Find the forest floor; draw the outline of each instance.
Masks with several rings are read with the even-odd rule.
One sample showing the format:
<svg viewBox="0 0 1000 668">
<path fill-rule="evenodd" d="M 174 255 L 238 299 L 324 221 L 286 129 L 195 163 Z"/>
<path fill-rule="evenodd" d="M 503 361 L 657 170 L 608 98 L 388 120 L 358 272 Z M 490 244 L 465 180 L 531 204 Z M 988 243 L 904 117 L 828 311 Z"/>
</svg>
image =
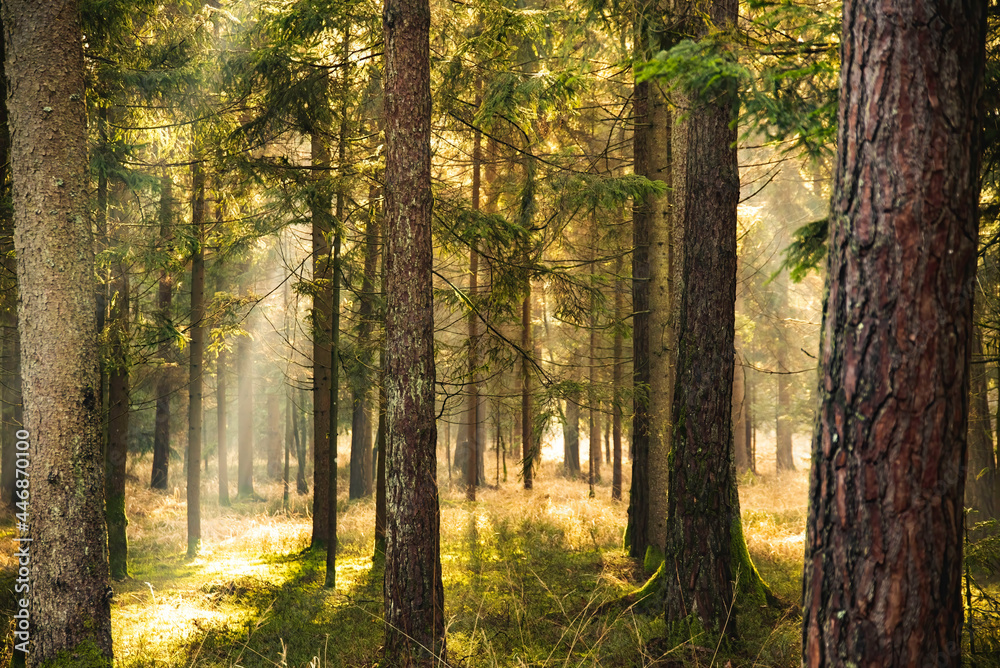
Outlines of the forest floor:
<svg viewBox="0 0 1000 668">
<path fill-rule="evenodd" d="M 534 491 L 525 491 L 514 477 L 496 487 L 479 489 L 477 503 L 467 503 L 458 485 L 448 485 L 446 470 L 441 475 L 441 544 L 448 638 L 448 665 L 473 667 L 514 666 L 799 666 L 800 621 L 798 607 L 806 514 L 808 439 L 796 439 L 798 471 L 778 474 L 759 448 L 759 476 L 748 475 L 741 483 L 741 501 L 747 542 L 759 571 L 786 605 L 779 609 L 744 612 L 739 619 L 740 642 L 730 647 L 663 647 L 663 626 L 654 611 L 621 605 L 622 597 L 640 587 L 647 575 L 621 551 L 627 508 L 627 465 L 624 502 L 610 500 L 609 466 L 593 500 L 584 481 L 564 478 L 556 461 L 544 461 Z M 186 559 L 186 516 L 182 489 L 168 494 L 153 492 L 136 479 L 128 485 L 131 580 L 114 584 L 113 619 L 116 665 L 125 668 L 160 666 L 232 668 L 374 666 L 377 661 L 383 634 L 381 572 L 372 562 L 374 501 L 339 501 L 339 544 L 336 591 L 323 589 L 325 555 L 308 552 L 311 528 L 307 497 L 292 493 L 290 508 L 283 510 L 281 483 L 258 485 L 257 493 L 265 499 L 219 508 L 210 479 L 204 483 L 203 549 L 198 559 Z M 0 518 L 0 572 L 11 572 L 11 551 L 6 549 L 10 518 Z M 14 604 L 6 593 L 0 606 L 8 616 Z M 346 471 L 342 470 L 340 490 L 347 490 Z M 149 468 L 140 459 L 135 473 Z"/>
</svg>

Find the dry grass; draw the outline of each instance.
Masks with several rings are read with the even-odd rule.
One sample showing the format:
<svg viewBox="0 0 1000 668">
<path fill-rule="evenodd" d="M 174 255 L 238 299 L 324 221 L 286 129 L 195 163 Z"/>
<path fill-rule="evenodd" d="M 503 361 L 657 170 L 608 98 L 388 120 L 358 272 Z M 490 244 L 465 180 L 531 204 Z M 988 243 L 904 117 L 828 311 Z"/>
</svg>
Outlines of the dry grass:
<svg viewBox="0 0 1000 668">
<path fill-rule="evenodd" d="M 311 666 L 369 666 L 376 662 L 382 634 L 380 574 L 371 563 L 375 503 L 370 499 L 348 502 L 346 471 L 341 470 L 337 591 L 323 590 L 323 556 L 305 552 L 312 532 L 308 498 L 292 494 L 290 508 L 282 509 L 280 483 L 257 484 L 258 500 L 221 508 L 217 502 L 217 478 L 206 474 L 203 485 L 202 550 L 197 559 L 186 559 L 186 508 L 181 488 L 166 494 L 150 491 L 143 483 L 149 461 L 131 461 L 135 478 L 127 485 L 132 580 L 114 584 L 113 623 L 117 667 L 132 668 L 151 666 Z M 562 444 L 549 442 L 533 490 L 526 492 L 511 471 L 505 484 L 479 489 L 475 505 L 465 502 L 461 485 L 449 485 L 441 452 L 441 539 L 451 666 L 629 666 L 664 665 L 663 650 L 653 640 L 662 634 L 662 623 L 638 611 L 607 605 L 639 585 L 643 576 L 620 549 L 626 518 L 630 464 L 624 467 L 625 502 L 610 499 L 610 466 L 602 466 L 603 479 L 590 499 L 585 481 L 564 478 L 558 461 Z M 805 501 L 804 473 L 750 480 L 742 492 L 748 541 L 767 578 L 784 570 L 790 580 L 800 570 Z M 759 665 L 796 665 L 797 626 L 787 621 L 762 631 L 753 653 Z M 0 550 L 0 566 L 10 566 L 9 550 Z M 493 460 L 487 457 L 487 477 L 494 478 Z"/>
</svg>

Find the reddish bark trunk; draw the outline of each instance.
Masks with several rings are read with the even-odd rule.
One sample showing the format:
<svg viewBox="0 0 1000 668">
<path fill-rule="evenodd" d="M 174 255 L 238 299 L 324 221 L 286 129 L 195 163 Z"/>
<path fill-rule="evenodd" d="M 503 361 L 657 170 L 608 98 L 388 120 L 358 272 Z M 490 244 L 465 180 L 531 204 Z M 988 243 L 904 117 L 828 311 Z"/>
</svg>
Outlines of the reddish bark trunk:
<svg viewBox="0 0 1000 668">
<path fill-rule="evenodd" d="M 960 666 L 962 611 L 961 596 L 963 501 L 968 409 L 969 355 L 978 229 L 979 103 L 982 88 L 986 3 L 945 1 L 887 4 L 870 0 L 848 0 L 844 6 L 838 147 L 820 360 L 819 408 L 813 445 L 804 580 L 803 665 Z"/>
</svg>

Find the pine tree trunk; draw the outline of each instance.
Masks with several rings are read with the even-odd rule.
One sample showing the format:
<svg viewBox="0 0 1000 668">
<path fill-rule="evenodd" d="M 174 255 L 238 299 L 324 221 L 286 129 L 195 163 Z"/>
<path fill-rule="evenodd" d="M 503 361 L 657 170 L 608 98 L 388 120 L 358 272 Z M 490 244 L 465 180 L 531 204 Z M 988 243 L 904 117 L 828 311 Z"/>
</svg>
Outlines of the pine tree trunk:
<svg viewBox="0 0 1000 668">
<path fill-rule="evenodd" d="M 977 259 L 980 125 L 977 112 L 982 90 L 987 4 L 954 2 L 885 4 L 871 0 L 847 0 L 844 7 L 837 165 L 831 207 L 826 296 L 820 350 L 819 409 L 813 443 L 804 576 L 803 665 L 961 666 L 963 511 L 973 290 Z"/>
<path fill-rule="evenodd" d="M 168 366 L 160 372 L 156 387 L 156 403 L 151 488 L 163 490 L 168 490 L 170 449 L 170 403 L 174 385 L 172 369 Z M 166 246 L 170 244 L 173 236 L 173 185 L 171 177 L 165 175 L 161 178 L 160 219 L 160 241 Z M 157 300 L 158 318 L 162 324 L 169 323 L 172 316 L 173 278 L 165 268 L 160 271 Z M 164 339 L 158 347 L 158 356 L 167 364 L 170 351 L 170 342 Z"/>
<path fill-rule="evenodd" d="M 527 293 L 522 303 L 521 344 L 523 357 L 521 361 L 521 418 L 522 472 L 523 484 L 525 489 L 532 489 L 533 483 L 533 462 L 534 458 L 533 435 L 531 408 L 531 390 L 530 361 L 529 357 L 532 353 L 531 328 L 531 282 L 527 280 Z"/>
<path fill-rule="evenodd" d="M 266 400 L 267 422 L 267 475 L 270 480 L 277 480 L 281 478 L 282 472 L 282 438 L 281 438 L 279 397 L 275 394 L 268 394 Z"/>
<path fill-rule="evenodd" d="M 776 467 L 778 471 L 789 470 L 795 470 L 792 449 L 791 382 L 788 374 L 787 339 L 783 321 L 779 320 L 777 324 L 778 332 L 776 339 L 777 348 L 776 353 L 778 372 L 776 376 L 777 392 L 775 433 L 776 443 Z M 780 277 L 777 281 L 780 300 L 779 310 L 783 317 L 788 307 L 788 290 L 787 279 Z"/>
<path fill-rule="evenodd" d="M 616 279 L 615 286 L 615 323 L 613 347 L 613 356 L 612 438 L 613 443 L 612 498 L 619 501 L 622 497 L 622 414 L 621 409 L 623 369 L 623 339 L 621 325 L 624 314 L 624 299 L 621 282 Z M 620 257 L 616 266 L 616 276 L 620 276 L 622 272 L 622 263 Z"/>
<path fill-rule="evenodd" d="M 306 471 L 308 458 L 307 433 L 308 435 L 307 418 L 303 410 L 308 400 L 304 389 L 299 394 L 299 406 L 294 406 L 293 423 L 294 434 L 296 441 L 296 462 L 297 470 L 296 489 L 299 494 L 309 494 Z"/>
<path fill-rule="evenodd" d="M 745 547 L 739 515 L 731 428 L 736 281 L 736 213 L 740 190 L 733 120 L 736 85 L 723 81 L 715 91 L 680 92 L 671 141 L 673 188 L 673 229 L 698 231 L 682 235 L 679 318 L 677 325 L 677 358 L 672 410 L 673 424 L 669 462 L 665 555 L 665 618 L 670 634 L 688 638 L 693 619 L 711 634 L 735 635 L 736 625 L 729 609 L 735 602 L 733 582 L 739 578 L 741 585 L 754 576 Z M 736 24 L 736 0 L 716 0 L 707 8 L 714 25 L 723 30 Z M 693 38 L 705 36 L 707 24 L 698 17 L 687 28 Z"/>
<path fill-rule="evenodd" d="M 467 417 L 468 427 L 468 453 L 466 469 L 466 500 L 476 501 L 476 488 L 478 480 L 479 445 L 479 392 L 477 382 L 477 354 L 479 314 L 475 311 L 478 288 L 478 266 L 479 258 L 474 240 L 470 245 L 469 258 L 469 298 L 474 306 L 469 309 L 468 322 L 468 336 L 469 356 L 468 367 L 469 377 Z M 472 209 L 478 212 L 481 208 L 481 131 L 477 128 L 474 132 L 472 163 Z M 481 104 L 481 97 L 478 91 L 482 82 L 477 80 L 477 93 L 475 103 L 477 110 Z"/>
<path fill-rule="evenodd" d="M 330 195 L 326 183 L 318 175 L 315 191 L 310 198 L 309 203 L 312 220 L 312 247 L 313 279 L 316 284 L 313 300 L 312 324 L 313 340 L 313 455 L 314 467 L 312 548 L 326 549 L 329 522 L 328 511 L 330 455 L 331 345 L 332 284 L 331 247 L 332 216 Z M 329 152 L 320 134 L 314 131 L 311 136 L 312 165 L 324 169 L 330 165 Z"/>
<path fill-rule="evenodd" d="M 73 0 L 5 0 L 3 7 L 12 148 L 13 192 L 25 401 L 30 459 L 28 505 L 30 544 L 29 606 L 31 650 L 26 658 L 29 667 L 48 665 L 112 666 L 112 651 L 107 531 L 104 510 L 104 471 L 101 440 L 93 242 L 89 211 L 85 75 L 79 7 Z"/>
<path fill-rule="evenodd" d="M 124 266 L 118 266 L 115 280 L 111 315 L 112 343 L 109 383 L 108 410 L 108 432 L 106 458 L 105 504 L 108 529 L 108 542 L 110 574 L 114 580 L 128 579 L 128 551 L 125 482 L 128 447 L 128 433 L 130 392 L 128 351 L 129 337 L 129 281 Z"/>
<path fill-rule="evenodd" d="M 331 264 L 332 298 L 330 392 L 330 422 L 328 468 L 328 501 L 327 554 L 325 580 L 325 586 L 332 589 L 335 585 L 337 538 L 337 506 L 338 486 L 337 482 L 338 461 L 339 391 L 340 352 L 340 276 L 341 228 L 344 215 L 344 194 L 338 191 L 336 209 L 336 226 L 334 231 Z M 344 164 L 343 155 L 343 142 L 341 142 L 341 156 L 340 164 Z"/>
<path fill-rule="evenodd" d="M 629 497 L 628 521 L 625 538 L 625 548 L 633 559 L 643 558 L 649 543 L 649 480 L 648 475 L 650 422 L 648 393 L 649 383 L 649 242 L 652 202 L 635 200 L 632 213 L 633 236 L 632 271 L 633 379 L 632 475 Z M 633 143 L 634 174 L 647 176 L 650 171 L 653 126 L 649 108 L 651 82 L 635 83 L 633 94 L 633 114 L 634 120 Z M 637 34 L 644 35 L 646 30 L 638 30 Z M 641 15 L 635 18 L 640 24 Z"/>
<path fill-rule="evenodd" d="M 387 0 L 384 5 L 386 162 L 385 170 L 387 311 L 386 332 L 386 428 L 388 447 L 386 466 L 386 503 L 385 632 L 384 663 L 400 667 L 437 665 L 445 660 L 444 603 L 439 540 L 439 513 L 436 474 L 435 371 L 433 348 L 433 327 L 431 211 L 430 152 L 431 109 L 429 47 L 430 9 L 428 0 Z"/>
<path fill-rule="evenodd" d="M 201 514 L 200 509 L 201 460 L 203 429 L 203 374 L 205 339 L 205 299 L 204 295 L 205 277 L 204 247 L 205 235 L 205 175 L 200 163 L 196 161 L 192 168 L 192 187 L 193 195 L 192 222 L 196 243 L 191 262 L 190 328 L 188 444 L 187 491 L 187 554 L 192 557 L 199 552 L 201 539 Z"/>
<path fill-rule="evenodd" d="M 219 477 L 219 505 L 228 508 L 231 504 L 229 492 L 228 465 L 227 376 L 228 354 L 224 345 L 219 347 L 216 365 L 217 434 L 217 442 Z M 218 273 L 216 288 L 217 292 L 225 293 L 228 289 L 228 282 L 225 278 L 225 269 L 220 267 Z M 217 203 L 216 208 L 217 222 L 221 215 L 221 209 Z"/>
<path fill-rule="evenodd" d="M 973 330 L 972 353 L 977 358 L 970 368 L 969 426 L 968 435 L 968 463 L 965 496 L 965 505 L 977 511 L 968 518 L 970 524 L 996 517 L 998 511 L 996 495 L 997 491 L 997 469 L 990 412 L 988 403 L 987 364 L 982 360 L 983 354 L 982 332 L 977 325 Z"/>
<path fill-rule="evenodd" d="M 372 387 L 374 312 L 376 274 L 379 256 L 381 211 L 377 203 L 379 193 L 373 188 L 370 194 L 371 209 L 365 231 L 365 252 L 364 273 L 360 298 L 358 338 L 359 369 L 353 387 L 352 441 L 349 497 L 353 499 L 370 496 L 373 491 L 372 434 L 372 417 L 375 394 Z"/>
<path fill-rule="evenodd" d="M 747 399 L 745 389 L 745 371 L 738 355 L 734 355 L 734 378 L 732 400 L 732 423 L 734 446 L 734 460 L 738 476 L 744 474 L 749 468 L 749 459 L 747 443 Z"/>
<path fill-rule="evenodd" d="M 254 408 L 252 342 L 250 336 L 239 336 L 236 346 L 237 400 L 238 426 L 237 430 L 238 448 L 237 492 L 238 498 L 249 499 L 254 497 L 253 474 L 254 442 Z M 252 311 L 247 317 L 244 327 L 248 330 L 252 330 L 251 320 L 253 316 Z M 241 290 L 245 295 L 249 290 L 249 286 L 244 283 Z"/>
<path fill-rule="evenodd" d="M 580 449 L 579 428 L 580 418 L 579 393 L 575 393 L 566 400 L 565 416 L 566 422 L 564 433 L 564 468 L 569 476 L 574 477 L 581 473 L 580 458 Z"/>
</svg>

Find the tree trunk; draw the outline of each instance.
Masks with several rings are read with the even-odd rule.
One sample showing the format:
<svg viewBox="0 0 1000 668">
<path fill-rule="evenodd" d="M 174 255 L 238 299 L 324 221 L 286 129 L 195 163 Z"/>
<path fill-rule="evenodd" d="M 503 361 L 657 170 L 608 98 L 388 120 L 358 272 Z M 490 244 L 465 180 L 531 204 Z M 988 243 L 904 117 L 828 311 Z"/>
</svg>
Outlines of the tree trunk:
<svg viewBox="0 0 1000 668">
<path fill-rule="evenodd" d="M 266 399 L 267 421 L 267 475 L 270 480 L 279 480 L 282 475 L 282 440 L 281 435 L 279 398 L 277 394 L 268 394 Z"/>
<path fill-rule="evenodd" d="M 12 151 L 15 239 L 17 256 L 26 429 L 29 446 L 30 513 L 27 490 L 23 490 L 31 543 L 20 543 L 21 548 L 30 552 L 29 605 L 31 650 L 26 657 L 28 666 L 63 665 L 112 666 L 112 650 L 107 532 L 104 510 L 104 476 L 98 394 L 100 390 L 97 347 L 94 251 L 89 212 L 85 75 L 79 7 L 75 1 L 6 0 L 3 5 Z"/>
<path fill-rule="evenodd" d="M 977 358 L 970 368 L 969 428 L 968 439 L 968 464 L 965 497 L 965 505 L 979 511 L 968 518 L 971 525 L 997 516 L 997 469 L 992 427 L 988 402 L 987 364 L 982 360 L 983 354 L 982 332 L 978 326 L 973 328 L 972 352 Z"/>
<path fill-rule="evenodd" d="M 170 341 L 164 338 L 158 348 L 158 355 L 165 365 L 159 376 L 156 387 L 156 402 L 155 423 L 151 485 L 153 489 L 167 490 L 169 477 L 170 441 L 170 403 L 174 385 L 172 369 L 169 363 Z M 160 221 L 160 241 L 166 246 L 170 245 L 173 235 L 173 183 L 171 177 L 165 175 L 161 178 Z M 157 299 L 158 319 L 162 327 L 171 321 L 173 278 L 165 267 L 160 273 Z"/>
<path fill-rule="evenodd" d="M 237 488 L 238 498 L 249 499 L 254 498 L 253 475 L 254 441 L 254 415 L 252 340 L 249 334 L 238 338 L 236 348 L 238 419 L 237 437 L 238 441 L 238 472 Z M 247 315 L 245 327 L 249 332 L 252 328 L 251 320 L 252 312 Z M 245 294 L 250 291 L 245 277 L 241 292 Z"/>
<path fill-rule="evenodd" d="M 675 280 L 683 254 L 681 229 L 678 221 L 670 215 L 670 194 L 648 197 L 646 202 L 636 202 L 633 208 L 633 241 L 635 249 L 633 258 L 634 364 L 633 473 L 627 534 L 630 555 L 643 560 L 654 569 L 666 541 L 667 492 L 667 458 L 670 447 L 674 367 L 676 363 L 676 319 L 678 286 Z M 633 145 L 636 174 L 668 184 L 672 183 L 671 162 L 672 119 L 665 98 L 656 82 L 642 82 L 635 85 L 634 113 L 636 120 Z M 642 12 L 635 18 L 643 40 L 636 49 L 645 58 L 670 45 L 665 36 L 654 31 L 655 20 Z"/>
<path fill-rule="evenodd" d="M 469 298 L 472 303 L 468 317 L 468 335 L 469 357 L 468 365 L 469 379 L 467 416 L 468 428 L 468 454 L 466 467 L 466 500 L 476 501 L 476 488 L 478 481 L 478 464 L 480 452 L 479 433 L 479 391 L 477 383 L 477 353 L 479 316 L 476 310 L 476 301 L 478 289 L 478 266 L 479 258 L 474 240 L 470 245 L 469 256 Z M 472 209 L 478 212 L 481 208 L 481 131 L 477 128 L 474 132 L 474 138 L 472 160 Z M 477 90 L 475 103 L 477 110 L 481 104 L 481 98 Z M 477 85 L 481 88 L 481 82 L 477 80 Z"/>
<path fill-rule="evenodd" d="M 623 347 L 622 322 L 624 315 L 624 298 L 620 280 L 616 280 L 614 288 L 615 323 L 613 349 L 613 369 L 612 428 L 613 454 L 612 485 L 612 498 L 619 501 L 622 497 L 622 415 L 621 411 L 623 366 L 622 351 Z M 616 276 L 620 276 L 622 271 L 622 262 L 619 257 L 616 267 Z"/>
<path fill-rule="evenodd" d="M 331 327 L 330 409 L 330 422 L 328 468 L 328 502 L 327 551 L 325 586 L 331 588 L 335 587 L 337 536 L 337 500 L 338 492 L 337 477 L 338 465 L 337 461 L 338 445 L 339 408 L 340 334 L 340 277 L 341 229 L 344 215 L 344 194 L 338 191 L 337 195 L 336 214 L 337 221 L 334 229 L 331 265 L 332 298 Z M 341 147 L 340 164 L 344 164 L 343 141 Z"/>
<path fill-rule="evenodd" d="M 734 355 L 734 376 L 732 400 L 732 423 L 734 446 L 734 460 L 738 476 L 750 469 L 747 436 L 747 399 L 745 389 L 745 370 L 738 355 Z"/>
<path fill-rule="evenodd" d="M 295 440 L 296 452 L 296 465 L 297 469 L 296 488 L 298 494 L 308 494 L 308 488 L 306 472 L 307 460 L 307 429 L 306 420 L 302 407 L 307 402 L 304 391 L 298 392 L 300 405 L 292 404 L 293 414 L 293 436 Z"/>
<path fill-rule="evenodd" d="M 444 606 L 439 537 L 440 520 L 436 476 L 435 367 L 433 348 L 433 324 L 431 215 L 432 211 L 430 138 L 431 112 L 429 48 L 430 8 L 427 0 L 386 0 L 384 7 L 385 64 L 386 169 L 385 173 L 387 310 L 386 333 L 386 429 L 388 444 L 386 467 L 386 502 L 385 632 L 384 663 L 400 667 L 437 665 L 445 661 Z"/>
<path fill-rule="evenodd" d="M 787 349 L 788 345 L 783 319 L 777 322 L 778 334 L 776 341 L 776 353 L 778 372 L 776 376 L 777 388 L 776 417 L 775 435 L 776 439 L 776 467 L 777 471 L 790 470 L 795 470 L 792 449 L 791 382 L 788 373 Z M 788 307 L 788 291 L 787 278 L 779 277 L 777 281 L 778 285 L 780 314 L 783 318 Z"/>
<path fill-rule="evenodd" d="M 227 380 L 226 375 L 228 360 L 228 354 L 222 339 L 219 349 L 216 364 L 217 431 L 217 440 L 219 479 L 219 505 L 226 508 L 231 505 L 228 482 L 228 441 L 227 402 Z M 216 291 L 225 293 L 228 289 L 224 268 L 220 267 L 218 273 Z M 221 208 L 216 203 L 217 221 L 221 215 Z"/>
<path fill-rule="evenodd" d="M 652 220 L 651 213 L 654 202 L 637 200 L 633 204 L 632 218 L 633 228 L 632 278 L 633 328 L 633 414 L 632 439 L 632 478 L 629 497 L 628 521 L 624 546 L 632 558 L 643 558 L 649 543 L 649 482 L 648 475 L 650 422 L 648 393 L 649 385 L 649 227 Z M 638 175 L 649 175 L 650 169 L 653 128 L 649 105 L 652 84 L 648 81 L 634 84 L 632 114 L 635 124 L 633 135 L 634 172 Z M 640 29 L 636 33 L 643 36 L 646 30 Z M 641 24 L 641 14 L 635 20 Z"/>
<path fill-rule="evenodd" d="M 977 112 L 982 90 L 987 3 L 886 4 L 869 0 L 844 2 L 837 167 L 831 204 L 827 283 L 820 355 L 819 410 L 813 442 L 804 576 L 803 665 L 961 666 L 963 512 L 973 288 L 977 259 L 980 125 Z"/>
<path fill-rule="evenodd" d="M 204 321 L 206 312 L 204 295 L 205 273 L 204 251 L 205 231 L 205 175 L 200 163 L 196 161 L 192 167 L 192 189 L 193 193 L 192 222 L 196 242 L 191 261 L 190 335 L 188 443 L 187 492 L 187 516 L 188 542 L 187 553 L 190 558 L 200 550 L 201 534 L 200 492 L 201 474 L 200 468 L 203 431 L 203 372 L 205 341 L 204 337 L 205 331 Z"/>
<path fill-rule="evenodd" d="M 532 353 L 531 330 L 531 282 L 527 280 L 527 292 L 522 303 L 521 344 L 523 357 L 521 361 L 521 422 L 522 470 L 523 485 L 525 489 L 532 489 L 533 483 L 533 461 L 534 457 L 532 417 L 531 412 L 531 394 L 530 357 Z"/>
<path fill-rule="evenodd" d="M 372 444 L 372 406 L 375 396 L 372 386 L 373 347 L 375 284 L 379 252 L 381 211 L 377 203 L 378 193 L 373 189 L 370 193 L 370 212 L 365 231 L 365 251 L 364 274 L 360 298 L 358 338 L 359 362 L 353 390 L 352 444 L 349 497 L 353 499 L 367 497 L 373 492 Z"/>
<path fill-rule="evenodd" d="M 689 638 L 692 618 L 712 634 L 735 635 L 737 625 L 729 607 L 737 602 L 750 608 L 765 602 L 767 592 L 751 562 L 742 533 L 731 430 L 736 282 L 737 207 L 740 191 L 736 149 L 736 130 L 732 122 L 736 97 L 735 82 L 724 80 L 713 89 L 679 94 L 677 122 L 672 131 L 673 220 L 675 229 L 698 231 L 683 237 L 677 355 L 672 413 L 674 417 L 669 463 L 665 560 L 668 582 L 665 591 L 665 618 L 670 633 Z M 713 25 L 724 31 L 736 23 L 736 0 L 715 0 L 709 9 Z M 708 25 L 699 18 L 687 26 L 694 38 L 705 36 Z M 736 599 L 733 582 L 738 582 L 740 597 Z"/>
<path fill-rule="evenodd" d="M 108 529 L 108 542 L 110 574 L 114 580 L 128 579 L 128 551 L 125 482 L 128 447 L 128 431 L 130 394 L 128 348 L 129 342 L 129 282 L 125 267 L 119 264 L 115 281 L 111 315 L 112 341 L 109 382 L 108 439 L 107 437 L 105 500 Z"/>
<path fill-rule="evenodd" d="M 329 523 L 328 510 L 330 455 L 331 345 L 332 285 L 331 246 L 332 216 L 330 195 L 327 184 L 321 176 L 330 163 L 329 153 L 321 135 L 315 131 L 311 135 L 312 165 L 319 168 L 314 191 L 309 200 L 312 223 L 312 254 L 314 288 L 312 322 L 313 344 L 313 447 L 314 467 L 312 548 L 326 549 Z"/>
<path fill-rule="evenodd" d="M 570 478 L 579 475 L 581 471 L 580 458 L 579 426 L 580 416 L 579 393 L 575 393 L 566 400 L 564 440 L 564 467 Z"/>
</svg>

